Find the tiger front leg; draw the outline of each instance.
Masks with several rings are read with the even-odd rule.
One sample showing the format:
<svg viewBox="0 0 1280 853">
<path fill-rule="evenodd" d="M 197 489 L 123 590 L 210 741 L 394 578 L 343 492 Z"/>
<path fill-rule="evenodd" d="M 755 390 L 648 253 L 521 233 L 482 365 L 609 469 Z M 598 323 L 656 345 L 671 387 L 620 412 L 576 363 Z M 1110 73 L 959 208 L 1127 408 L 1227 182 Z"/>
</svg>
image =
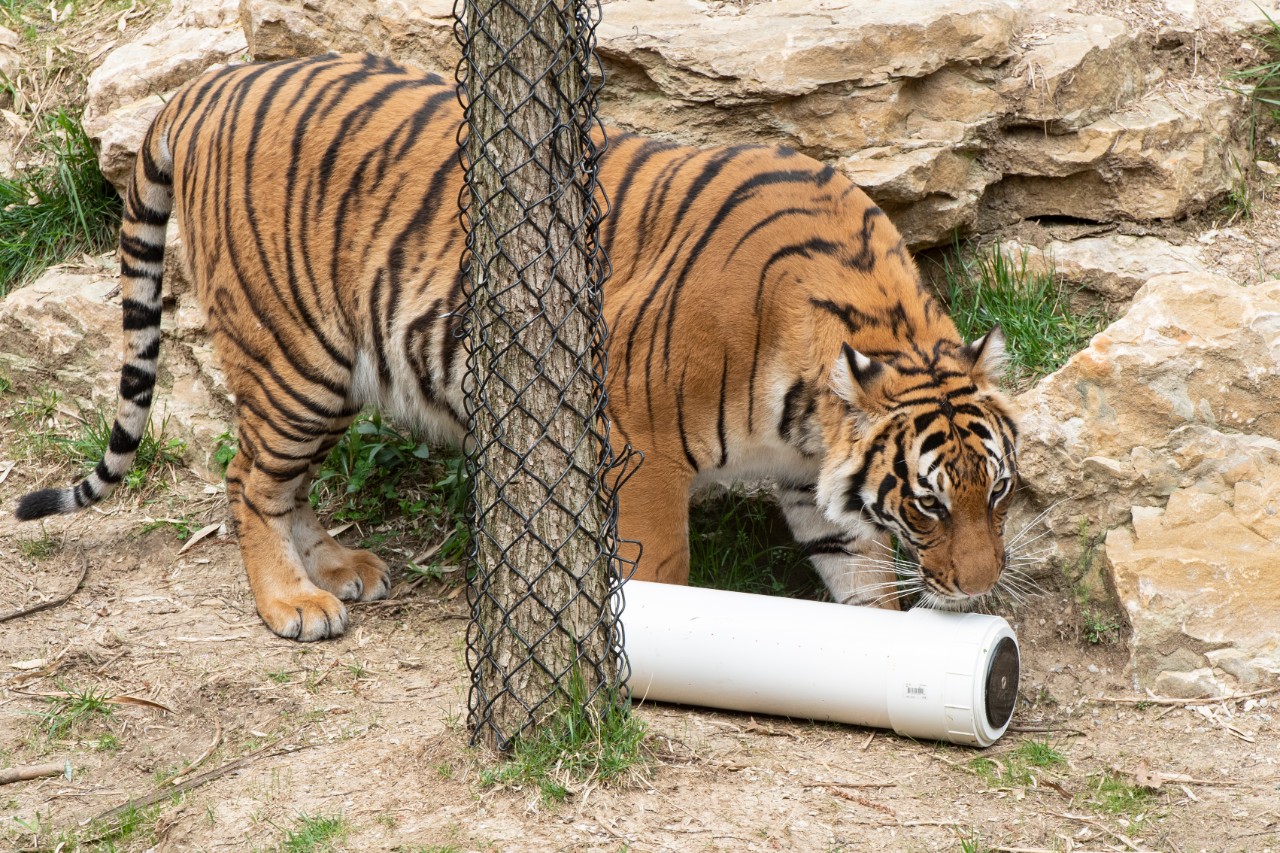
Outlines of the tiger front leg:
<svg viewBox="0 0 1280 853">
<path fill-rule="evenodd" d="M 297 489 L 292 527 L 293 540 L 309 577 L 315 585 L 344 601 L 366 601 L 383 599 L 388 595 L 391 585 L 389 570 L 385 562 L 371 552 L 363 549 L 350 549 L 337 542 L 320 523 L 309 501 L 309 485 L 317 465 L 313 463 L 307 478 Z M 321 460 L 328 453 L 327 449 L 318 455 Z"/>
<path fill-rule="evenodd" d="M 690 570 L 689 532 L 688 527 L 690 477 L 687 471 L 677 468 L 664 468 L 659 464 L 645 461 L 618 493 L 618 523 L 619 555 L 625 560 L 638 561 L 632 577 L 637 580 L 676 584 L 688 584 Z"/>
<path fill-rule="evenodd" d="M 279 636 L 302 641 L 313 641 L 338 636 L 345 631 L 348 619 L 347 610 L 338 597 L 314 583 L 303 563 L 295 535 L 296 495 L 299 487 L 308 477 L 305 469 L 291 479 L 283 480 L 254 465 L 253 456 L 245 450 L 243 440 L 241 449 L 228 467 L 227 476 L 229 503 L 237 528 L 241 553 L 258 613 L 270 629 Z"/>
<path fill-rule="evenodd" d="M 888 534 L 875 532 L 868 524 L 868 530 L 851 532 L 830 522 L 815 502 L 814 488 L 779 485 L 777 496 L 796 542 L 806 553 L 834 601 L 842 604 L 865 605 L 898 610 L 903 592 L 899 585 L 891 540 Z"/>
</svg>

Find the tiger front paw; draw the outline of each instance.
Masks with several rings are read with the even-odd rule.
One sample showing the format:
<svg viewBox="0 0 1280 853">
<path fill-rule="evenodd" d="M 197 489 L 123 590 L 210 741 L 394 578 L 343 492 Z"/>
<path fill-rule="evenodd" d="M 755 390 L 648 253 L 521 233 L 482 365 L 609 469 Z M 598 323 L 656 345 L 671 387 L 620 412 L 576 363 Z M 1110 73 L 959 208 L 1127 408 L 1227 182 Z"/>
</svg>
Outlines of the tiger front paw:
<svg viewBox="0 0 1280 853">
<path fill-rule="evenodd" d="M 258 613 L 270 629 L 276 634 L 287 639 L 309 642 L 340 636 L 346 630 L 348 618 L 346 607 L 335 596 L 323 590 L 317 589 L 288 596 L 273 597 L 256 602 Z"/>
<path fill-rule="evenodd" d="M 344 601 L 368 601 L 386 598 L 391 588 L 390 574 L 386 563 L 374 554 L 366 550 L 355 550 L 342 548 L 339 553 L 331 555 L 330 559 L 311 568 L 309 575 L 316 585 Z"/>
</svg>

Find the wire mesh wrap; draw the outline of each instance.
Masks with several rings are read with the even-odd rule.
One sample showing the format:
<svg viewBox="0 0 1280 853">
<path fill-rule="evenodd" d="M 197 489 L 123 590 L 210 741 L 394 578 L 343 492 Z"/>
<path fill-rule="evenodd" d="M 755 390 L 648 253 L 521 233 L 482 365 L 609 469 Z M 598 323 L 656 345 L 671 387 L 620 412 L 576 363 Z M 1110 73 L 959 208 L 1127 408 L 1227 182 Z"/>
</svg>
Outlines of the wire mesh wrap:
<svg viewBox="0 0 1280 853">
<path fill-rule="evenodd" d="M 615 493 L 632 455 L 628 448 L 615 458 L 610 448 L 605 389 L 607 331 L 602 313 L 602 287 L 609 265 L 597 238 L 606 203 L 598 185 L 595 105 L 600 77 L 593 44 L 599 6 L 575 0 L 457 0 L 455 30 L 464 51 L 457 78 L 466 118 L 458 140 L 466 181 L 459 207 L 466 236 L 464 255 L 467 451 L 473 513 L 467 659 L 473 677 L 468 711 L 473 743 L 484 740 L 501 749 L 561 708 L 620 700 L 627 673 L 621 629 L 621 579 L 629 573 L 618 558 Z"/>
</svg>

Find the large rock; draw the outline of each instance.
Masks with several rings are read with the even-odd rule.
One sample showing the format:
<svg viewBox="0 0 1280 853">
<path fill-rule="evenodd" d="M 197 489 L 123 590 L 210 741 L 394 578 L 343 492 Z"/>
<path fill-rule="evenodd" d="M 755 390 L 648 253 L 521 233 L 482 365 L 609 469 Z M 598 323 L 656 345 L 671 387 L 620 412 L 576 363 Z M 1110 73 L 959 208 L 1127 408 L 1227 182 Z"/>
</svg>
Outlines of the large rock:
<svg viewBox="0 0 1280 853">
<path fill-rule="evenodd" d="M 1193 246 L 1178 246 L 1155 237 L 1114 234 L 1067 241 L 1051 241 L 1041 249 L 1012 241 L 1003 245 L 1004 252 L 1018 262 L 1025 256 L 1028 270 L 1035 272 L 1053 272 L 1070 287 L 1077 289 L 1091 302 L 1100 303 L 1110 311 L 1125 307 L 1139 288 L 1155 276 L 1179 273 L 1206 272 L 1198 250 Z"/>
<path fill-rule="evenodd" d="M 453 0 L 313 0 L 303 3 L 274 0 L 240 0 L 239 13 L 250 56 L 256 60 L 273 60 L 321 54 L 330 50 L 344 52 L 373 52 L 415 62 L 430 70 L 448 73 L 456 67 L 460 54 L 453 29 Z"/>
<path fill-rule="evenodd" d="M 138 148 L 148 125 L 163 104 L 163 97 L 216 64 L 244 58 L 248 47 L 239 21 L 237 0 L 176 0 L 166 15 L 133 40 L 108 53 L 100 66 L 91 74 L 88 82 L 84 123 L 87 134 L 98 144 L 103 174 L 120 190 L 127 181 Z"/>
<path fill-rule="evenodd" d="M 117 264 L 109 258 L 99 258 L 90 266 L 52 268 L 36 281 L 10 293 L 0 303 L 0 363 L 13 378 L 24 378 L 36 386 L 48 385 L 57 388 L 63 398 L 83 408 L 113 412 L 118 398 L 123 338 Z M 187 461 L 205 475 L 218 479 L 210 458 L 218 436 L 229 429 L 230 405 L 221 376 L 213 364 L 204 332 L 204 314 L 184 300 L 177 311 L 166 311 L 163 324 L 165 328 L 152 424 L 157 431 L 167 417 L 166 434 L 184 439 L 188 444 Z"/>
<path fill-rule="evenodd" d="M 1056 132 L 1075 130 L 1092 123 L 1129 104 L 1147 85 L 1132 34 L 1122 21 L 1111 17 L 1062 13 L 1038 18 L 1033 32 L 1027 36 L 1031 46 L 1020 56 L 1018 70 L 1003 81 L 1000 88 L 1018 103 L 1014 113 L 1015 120 L 1049 126 Z"/>
<path fill-rule="evenodd" d="M 1176 692 L 1179 676 L 1209 669 L 1217 693 L 1254 687 L 1280 669 L 1280 515 L 1280 445 L 1275 443 L 1246 458 L 1243 476 L 1219 494 L 1195 487 L 1175 490 L 1164 508 L 1134 508 L 1132 526 L 1113 529 L 1106 538 L 1106 555 L 1112 567 L 1117 590 L 1132 624 L 1135 671 L 1143 683 L 1162 693 Z"/>
<path fill-rule="evenodd" d="M 954 235 L 1044 215 L 1145 220 L 1181 216 L 1202 209 L 1232 185 L 1243 150 L 1235 139 L 1243 102 L 1229 94 L 1166 77 L 1151 38 L 1117 16 L 1067 14 L 1049 0 L 877 0 L 856 4 L 799 0 L 738 4 L 693 0 L 608 0 L 596 38 L 608 84 L 600 96 L 601 117 L 621 127 L 699 144 L 784 144 L 841 166 L 891 214 L 913 249 L 946 242 Z M 119 186 L 158 100 L 142 100 L 168 91 L 200 67 L 233 58 L 278 59 L 335 49 L 385 52 L 447 74 L 457 65 L 451 0 L 187 0 L 137 42 L 110 55 L 92 82 L 87 126 L 102 145 L 103 169 Z M 1169 15 L 1182 28 L 1165 39 L 1197 39 L 1190 17 Z"/>
<path fill-rule="evenodd" d="M 807 0 L 784 0 L 740 6 L 685 0 L 615 0 L 606 5 L 598 32 L 601 57 L 642 69 L 669 98 L 730 104 L 777 100 L 804 95 L 835 84 L 877 85 L 893 79 L 924 77 L 952 63 L 978 63 L 1006 55 L 1020 14 L 1017 5 L 1003 0 L 868 0 L 858 3 L 817 3 Z"/>
<path fill-rule="evenodd" d="M 1215 85 L 1210 88 L 1168 90 L 1114 116 L 1093 123 L 1072 134 L 1052 135 L 1041 129 L 1009 130 L 1000 137 L 986 157 L 988 166 L 1006 175 L 989 193 L 987 206 L 992 225 L 1035 216 L 1064 216 L 1093 221 L 1171 219 L 1203 209 L 1209 202 L 1229 191 L 1241 178 L 1239 164 L 1250 162 L 1239 131 L 1240 96 Z"/>
<path fill-rule="evenodd" d="M 1083 531 L 1107 534 L 1105 556 L 1112 572 L 1111 582 L 1134 624 L 1134 672 L 1140 684 L 1153 686 L 1162 671 L 1187 671 L 1215 665 L 1208 652 L 1233 647 L 1257 671 L 1275 650 L 1260 639 L 1259 618 L 1268 613 L 1269 625 L 1280 625 L 1279 562 L 1262 578 L 1276 526 L 1257 527 L 1256 521 L 1280 510 L 1271 497 L 1280 494 L 1280 282 L 1244 287 L 1207 273 L 1153 277 L 1135 296 L 1132 309 L 1061 369 L 1018 399 L 1023 412 L 1020 469 L 1029 499 L 1024 514 L 1046 510 L 1047 541 L 1063 562 L 1076 563 Z M 1222 536 L 1211 534 L 1212 518 L 1225 535 L 1248 528 L 1256 534 L 1228 549 Z M 1194 512 L 1209 513 L 1198 526 L 1183 523 Z M 1204 587 L 1193 601 L 1182 592 L 1198 583 Z"/>
</svg>

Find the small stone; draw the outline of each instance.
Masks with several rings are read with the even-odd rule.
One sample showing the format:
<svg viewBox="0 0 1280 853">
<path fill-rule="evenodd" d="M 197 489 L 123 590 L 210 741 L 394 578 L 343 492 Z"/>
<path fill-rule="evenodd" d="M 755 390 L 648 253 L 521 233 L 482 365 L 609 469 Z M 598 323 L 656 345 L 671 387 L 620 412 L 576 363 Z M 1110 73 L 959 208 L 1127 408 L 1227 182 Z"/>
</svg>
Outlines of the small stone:
<svg viewBox="0 0 1280 853">
<path fill-rule="evenodd" d="M 1154 690 L 1158 695 L 1181 699 L 1214 698 L 1229 695 L 1230 689 L 1215 679 L 1212 670 L 1208 668 L 1201 668 L 1189 672 L 1173 671 L 1162 672 L 1154 681 Z"/>
</svg>

